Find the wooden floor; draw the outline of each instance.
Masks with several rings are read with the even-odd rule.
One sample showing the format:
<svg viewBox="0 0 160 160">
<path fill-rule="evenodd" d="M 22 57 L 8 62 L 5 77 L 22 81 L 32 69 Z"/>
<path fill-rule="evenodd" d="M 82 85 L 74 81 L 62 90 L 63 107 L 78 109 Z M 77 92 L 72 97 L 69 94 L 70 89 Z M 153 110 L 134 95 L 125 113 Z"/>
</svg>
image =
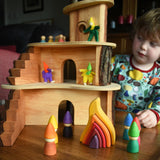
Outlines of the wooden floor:
<svg viewBox="0 0 160 160">
<path fill-rule="evenodd" d="M 117 112 L 116 115 L 116 126 L 115 124 L 117 138 L 116 139 L 116 144 L 110 148 L 94 149 L 89 148 L 79 142 L 80 136 L 85 126 L 73 126 L 73 137 L 69 139 L 62 137 L 63 128 L 63 124 L 60 125 L 58 130 L 59 142 L 57 145 L 57 154 L 54 156 L 46 156 L 43 154 L 44 138 L 44 131 L 46 126 L 25 126 L 25 127 L 13 146 L 11 147 L 0 147 L 0 160 L 90 160 L 120 160 L 160 160 L 160 126 L 154 127 L 156 128 L 150 129 L 142 128 L 141 135 L 141 142 L 140 149 L 139 153 L 135 154 L 129 153 L 126 151 L 127 141 L 122 139 L 123 131 L 123 124 L 124 118 L 126 114 Z"/>
</svg>

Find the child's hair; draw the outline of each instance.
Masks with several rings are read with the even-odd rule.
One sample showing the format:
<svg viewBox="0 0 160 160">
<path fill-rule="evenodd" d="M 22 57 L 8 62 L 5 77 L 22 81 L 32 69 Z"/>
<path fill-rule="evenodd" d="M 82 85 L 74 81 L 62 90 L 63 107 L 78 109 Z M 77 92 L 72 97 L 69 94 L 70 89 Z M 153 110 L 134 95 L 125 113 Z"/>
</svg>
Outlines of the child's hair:
<svg viewBox="0 0 160 160">
<path fill-rule="evenodd" d="M 138 34 L 140 35 L 146 39 L 156 40 L 160 40 L 160 8 L 155 8 L 157 9 L 153 9 L 147 12 L 136 20 L 134 26 L 132 38 L 136 35 L 134 34 Z"/>
</svg>

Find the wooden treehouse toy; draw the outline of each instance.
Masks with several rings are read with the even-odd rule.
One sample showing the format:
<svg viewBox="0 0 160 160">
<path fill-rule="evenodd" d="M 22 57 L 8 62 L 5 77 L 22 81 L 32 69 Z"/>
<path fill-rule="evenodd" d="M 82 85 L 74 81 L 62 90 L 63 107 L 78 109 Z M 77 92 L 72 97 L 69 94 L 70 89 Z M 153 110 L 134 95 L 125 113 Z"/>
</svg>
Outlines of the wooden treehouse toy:
<svg viewBox="0 0 160 160">
<path fill-rule="evenodd" d="M 119 84 L 111 83 L 110 68 L 110 61 L 112 49 L 116 47 L 115 43 L 106 42 L 107 32 L 106 25 L 107 27 L 107 10 L 114 5 L 114 0 L 86 0 L 73 3 L 65 7 L 63 11 L 65 14 L 69 14 L 70 18 L 70 41 L 66 42 L 42 42 L 28 44 L 28 52 L 21 55 L 19 59 L 15 61 L 15 65 L 13 69 L 11 69 L 11 75 L 8 79 L 10 83 L 9 85 L 2 85 L 2 88 L 13 90 L 10 95 L 8 106 L 9 109 L 6 112 L 6 120 L 3 125 L 4 130 L 0 137 L 4 146 L 11 146 L 13 144 L 25 125 L 46 125 L 49 116 L 53 114 L 58 121 L 58 112 L 60 104 L 65 100 L 70 101 L 74 107 L 74 117 L 73 121 L 74 125 L 86 125 L 88 120 L 88 106 L 92 100 L 100 96 L 102 108 L 112 122 L 112 92 L 120 89 Z M 84 85 L 80 70 L 87 67 L 89 62 L 92 64 L 92 70 L 95 74 L 93 80 L 92 85 Z M 88 22 L 91 17 L 94 19 L 95 26 L 99 26 L 98 43 L 94 38 L 90 41 L 88 41 L 89 33 L 82 32 L 89 27 Z M 44 83 L 44 80 L 42 76 L 42 71 L 44 70 L 43 61 L 54 71 L 52 74 L 55 83 Z M 65 78 L 68 73 L 75 76 L 72 80 Z M 72 63 L 72 67 L 65 68 L 66 64 L 71 61 Z"/>
</svg>

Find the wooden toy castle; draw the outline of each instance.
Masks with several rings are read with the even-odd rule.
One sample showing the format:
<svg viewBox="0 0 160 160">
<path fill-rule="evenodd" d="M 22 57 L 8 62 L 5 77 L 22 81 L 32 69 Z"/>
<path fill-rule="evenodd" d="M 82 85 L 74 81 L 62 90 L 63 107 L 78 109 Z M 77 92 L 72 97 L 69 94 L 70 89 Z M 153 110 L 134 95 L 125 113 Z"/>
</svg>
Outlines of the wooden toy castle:
<svg viewBox="0 0 160 160">
<path fill-rule="evenodd" d="M 118 84 L 110 83 L 110 60 L 112 49 L 116 47 L 115 43 L 106 42 L 107 36 L 107 10 L 114 5 L 114 0 L 83 0 L 85 1 L 76 2 L 65 7 L 63 11 L 65 14 L 69 14 L 70 18 L 70 42 L 33 43 L 28 45 L 28 52 L 21 55 L 20 59 L 16 60 L 14 68 L 10 70 L 12 75 L 8 78 L 11 84 L 7 85 L 2 85 L 2 88 L 14 90 L 12 91 L 10 96 L 8 109 L 6 112 L 6 120 L 3 125 L 4 130 L 0 137 L 4 146 L 11 146 L 13 144 L 25 125 L 46 125 L 49 116 L 54 115 L 58 121 L 58 109 L 62 101 L 66 100 L 71 102 L 74 107 L 74 125 L 86 125 L 88 120 L 88 108 L 91 101 L 97 97 L 100 97 L 101 101 L 101 105 L 104 111 L 112 121 L 112 92 L 121 88 Z M 95 24 L 99 26 L 99 42 L 95 42 L 95 38 L 91 41 L 87 41 L 89 34 L 84 34 L 83 31 L 89 26 L 88 22 L 91 16 L 93 17 Z M 83 79 L 79 70 L 87 67 L 89 62 L 92 64 L 92 70 L 96 73 L 93 81 L 93 85 L 83 85 Z M 65 73 L 65 65 L 68 61 L 72 61 L 75 69 L 75 78 L 74 83 L 65 83 L 64 77 Z M 44 83 L 42 78 L 43 62 L 45 62 L 50 68 L 54 70 L 53 77 L 54 83 Z M 72 73 L 72 70 L 68 71 Z"/>
</svg>

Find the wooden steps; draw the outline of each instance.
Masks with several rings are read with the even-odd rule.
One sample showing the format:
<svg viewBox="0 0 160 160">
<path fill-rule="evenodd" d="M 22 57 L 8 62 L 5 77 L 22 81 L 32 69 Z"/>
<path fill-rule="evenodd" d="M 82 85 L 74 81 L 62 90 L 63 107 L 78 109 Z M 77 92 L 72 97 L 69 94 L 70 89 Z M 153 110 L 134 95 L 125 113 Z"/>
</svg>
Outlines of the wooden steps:
<svg viewBox="0 0 160 160">
<path fill-rule="evenodd" d="M 15 68 L 25 68 L 26 64 L 27 66 L 27 61 L 23 60 L 16 60 L 15 63 Z"/>
<path fill-rule="evenodd" d="M 24 127 L 25 126 L 21 124 L 20 126 L 18 123 L 13 123 L 12 125 L 12 123 L 7 121 L 7 122 L 4 123 L 11 123 L 9 124 L 4 124 L 4 126 L 9 127 L 4 131 L 6 132 L 3 132 L 0 136 L 2 140 L 3 144 L 3 146 L 12 146 L 19 135 L 23 129 Z"/>
<path fill-rule="evenodd" d="M 4 132 L 0 135 L 0 137 L 2 141 L 4 146 L 9 146 L 13 145 L 13 144 L 21 132 L 24 127 L 25 123 L 24 118 L 24 112 L 22 107 L 18 107 L 20 106 L 20 98 L 19 100 L 20 95 L 20 91 L 16 90 L 17 91 L 14 91 L 12 96 L 13 98 L 14 99 L 10 99 L 9 104 L 9 108 L 6 112 L 6 120 L 3 124 L 3 128 Z"/>
<path fill-rule="evenodd" d="M 20 105 L 20 92 L 21 91 L 17 90 L 13 92 L 11 92 L 10 96 L 11 100 L 10 98 L 8 105 L 10 106 L 6 107 L 9 109 L 6 112 L 6 120 L 7 121 L 3 122 L 3 126 L 1 130 L 3 131 L 0 136 L 0 140 L 1 140 L 4 146 L 12 146 L 15 141 L 21 132 L 24 127 L 25 123 L 24 116 L 23 106 L 19 107 Z M 39 82 L 38 63 L 36 63 L 35 59 L 38 58 L 34 55 L 36 54 L 29 53 L 25 53 L 21 55 L 20 59 L 16 60 L 14 64 L 14 68 L 10 70 L 10 77 L 8 77 L 9 82 L 13 85 L 22 84 Z"/>
<path fill-rule="evenodd" d="M 36 54 L 30 53 L 23 53 L 20 58 L 21 59 L 16 60 L 14 64 L 14 68 L 10 69 L 10 71 L 11 75 L 8 78 L 8 82 L 9 80 L 10 84 L 15 85 L 21 84 L 36 83 L 40 81 L 39 71 L 39 67 L 37 62 L 37 58 L 38 59 Z"/>
<path fill-rule="evenodd" d="M 21 70 L 23 69 L 17 68 L 12 68 L 10 71 L 12 76 L 19 77 L 21 76 Z"/>
</svg>

